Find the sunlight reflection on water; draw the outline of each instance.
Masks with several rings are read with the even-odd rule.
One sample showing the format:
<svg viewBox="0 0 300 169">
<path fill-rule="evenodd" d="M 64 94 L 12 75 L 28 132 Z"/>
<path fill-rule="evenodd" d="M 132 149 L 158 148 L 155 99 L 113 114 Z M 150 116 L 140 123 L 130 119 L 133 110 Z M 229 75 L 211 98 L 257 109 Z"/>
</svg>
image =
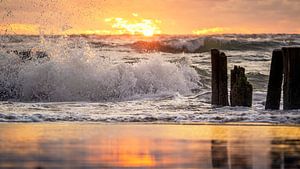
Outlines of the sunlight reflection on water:
<svg viewBox="0 0 300 169">
<path fill-rule="evenodd" d="M 76 168 L 206 168 L 257 168 L 261 169 L 278 168 L 285 168 L 287 169 L 300 167 L 300 127 L 271 126 L 233 126 L 211 125 L 116 125 L 89 124 L 75 123 L 57 123 L 17 124 L 13 123 L 7 124 L 0 124 L 0 168 Z"/>
</svg>

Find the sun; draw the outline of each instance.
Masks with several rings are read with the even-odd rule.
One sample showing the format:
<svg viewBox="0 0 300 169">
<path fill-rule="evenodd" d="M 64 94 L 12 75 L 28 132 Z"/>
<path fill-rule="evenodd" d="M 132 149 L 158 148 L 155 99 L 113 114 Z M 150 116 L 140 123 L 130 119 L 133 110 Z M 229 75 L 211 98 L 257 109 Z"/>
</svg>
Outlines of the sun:
<svg viewBox="0 0 300 169">
<path fill-rule="evenodd" d="M 139 17 L 139 15 L 135 13 L 134 13 L 132 18 L 124 19 L 126 18 L 107 18 L 106 17 L 105 22 L 110 24 L 112 29 L 112 34 L 125 34 L 138 35 L 142 35 L 148 37 L 150 37 L 156 34 L 160 34 L 161 32 L 159 25 L 161 22 L 160 20 L 154 19 L 148 19 Z"/>
<path fill-rule="evenodd" d="M 144 36 L 150 37 L 154 35 L 154 31 L 149 29 L 150 30 L 144 30 L 143 33 Z"/>
</svg>

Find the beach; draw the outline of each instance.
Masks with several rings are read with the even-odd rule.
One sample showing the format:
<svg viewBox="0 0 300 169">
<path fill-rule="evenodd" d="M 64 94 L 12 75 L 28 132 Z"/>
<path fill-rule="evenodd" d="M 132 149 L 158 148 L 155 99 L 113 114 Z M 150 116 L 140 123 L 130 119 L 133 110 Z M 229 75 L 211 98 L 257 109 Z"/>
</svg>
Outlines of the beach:
<svg viewBox="0 0 300 169">
<path fill-rule="evenodd" d="M 300 169 L 300 0 L 142 0 L 0 0 L 0 169 L 146 169 Z"/>
<path fill-rule="evenodd" d="M 208 124 L 204 125 L 198 124 L 185 125 L 165 124 L 153 124 L 137 123 L 119 124 L 55 122 L 56 123 L 0 123 L 0 168 L 203 168 L 207 169 L 212 168 L 255 168 L 259 169 L 280 168 L 299 168 L 300 164 L 300 130 L 299 126 L 292 126 L 261 124 L 244 124 L 240 123 L 223 125 Z"/>
<path fill-rule="evenodd" d="M 300 117 L 299 110 L 265 110 L 269 72 L 273 50 L 285 45 L 300 44 L 300 35 L 267 35 L 225 35 L 200 37 L 190 36 L 161 36 L 153 37 L 156 41 L 145 41 L 133 36 L 100 36 L 44 37 L 44 42 L 40 43 L 41 36 L 1 36 L 0 40 L 4 45 L 0 50 L 0 168 L 34 168 L 38 169 L 59 168 L 163 168 L 175 169 L 180 168 L 221 169 L 277 169 L 300 169 Z M 217 48 L 228 54 L 228 71 L 236 65 L 243 66 L 246 70 L 246 75 L 253 88 L 252 107 L 230 106 L 220 107 L 211 104 L 212 89 L 211 84 L 211 61 L 210 48 Z"/>
</svg>

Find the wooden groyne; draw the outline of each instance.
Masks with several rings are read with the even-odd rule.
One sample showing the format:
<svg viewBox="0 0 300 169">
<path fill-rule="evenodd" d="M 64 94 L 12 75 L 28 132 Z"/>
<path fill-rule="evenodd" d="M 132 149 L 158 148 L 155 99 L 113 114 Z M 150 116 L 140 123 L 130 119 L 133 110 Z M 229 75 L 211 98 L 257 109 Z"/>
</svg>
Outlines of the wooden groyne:
<svg viewBox="0 0 300 169">
<path fill-rule="evenodd" d="M 224 53 L 220 53 L 220 51 L 216 49 L 212 49 L 211 52 L 212 73 L 212 97 L 211 101 L 212 105 L 221 106 L 227 106 L 229 105 L 228 98 L 228 85 L 227 66 L 227 57 Z"/>
<path fill-rule="evenodd" d="M 231 70 L 231 81 L 230 100 L 231 106 L 240 106 L 251 107 L 252 105 L 252 98 L 253 88 L 251 84 L 249 83 L 245 74 L 245 68 L 238 66 L 234 66 L 234 68 L 235 69 Z"/>
<path fill-rule="evenodd" d="M 283 54 L 282 50 L 278 49 L 277 49 L 273 51 L 269 78 L 268 89 L 266 102 L 265 109 L 274 110 L 279 110 L 280 108 L 281 93 L 282 89 L 283 71 Z"/>
<path fill-rule="evenodd" d="M 300 109 L 300 47 L 283 47 L 282 49 L 278 49 L 273 51 L 271 67 L 269 80 L 267 97 L 266 104 L 265 108 L 267 109 L 280 110 L 280 104 L 282 88 L 282 80 L 283 82 L 283 109 L 285 110 Z"/>
<path fill-rule="evenodd" d="M 265 109 L 272 110 L 279 110 L 280 106 L 282 87 L 283 82 L 283 109 L 285 110 L 300 109 L 300 47 L 284 47 L 281 49 L 277 49 L 273 51 L 272 56 L 271 66 L 268 87 Z M 216 49 L 211 49 L 212 73 L 212 105 L 225 106 L 229 106 L 228 99 L 228 90 L 227 85 L 228 81 L 227 72 L 227 58 L 225 54 Z M 252 103 L 253 87 L 247 80 L 245 73 L 245 69 L 243 67 L 235 66 L 233 70 L 231 70 L 230 101 L 230 106 L 244 106 L 251 107 Z"/>
<path fill-rule="evenodd" d="M 229 106 L 228 97 L 228 84 L 227 61 L 227 56 L 222 52 L 216 49 L 212 49 L 211 52 L 212 74 L 212 97 L 211 101 L 212 105 L 223 106 Z M 243 106 L 252 107 L 252 95 L 253 89 L 251 84 L 247 80 L 245 73 L 245 69 L 241 67 L 235 66 L 231 73 L 231 85 L 230 98 L 231 106 Z"/>
<path fill-rule="evenodd" d="M 283 92 L 283 109 L 285 110 L 296 109 L 300 109 L 300 47 L 284 47 L 283 49 L 282 47 L 283 55 L 283 71 L 284 75 Z"/>
</svg>

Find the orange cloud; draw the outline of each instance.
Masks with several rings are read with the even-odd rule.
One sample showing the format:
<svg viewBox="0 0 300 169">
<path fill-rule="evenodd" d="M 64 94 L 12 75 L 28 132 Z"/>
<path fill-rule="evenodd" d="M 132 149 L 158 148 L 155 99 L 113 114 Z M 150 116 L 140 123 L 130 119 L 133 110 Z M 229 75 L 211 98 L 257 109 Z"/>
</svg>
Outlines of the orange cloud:
<svg viewBox="0 0 300 169">
<path fill-rule="evenodd" d="M 134 13 L 132 14 L 133 18 L 126 19 L 124 18 L 113 18 L 115 17 L 105 19 L 105 22 L 111 24 L 111 28 L 114 29 L 110 32 L 113 34 L 131 34 L 133 35 L 138 34 L 142 34 L 145 36 L 151 36 L 155 34 L 160 34 L 161 32 L 159 25 L 161 22 L 160 20 L 154 19 L 150 19 L 140 18 L 138 14 Z"/>
<path fill-rule="evenodd" d="M 212 28 L 204 28 L 192 31 L 194 32 L 192 33 L 198 35 L 202 35 L 217 34 L 222 34 L 227 32 L 231 29 L 228 28 L 216 27 Z"/>
</svg>

